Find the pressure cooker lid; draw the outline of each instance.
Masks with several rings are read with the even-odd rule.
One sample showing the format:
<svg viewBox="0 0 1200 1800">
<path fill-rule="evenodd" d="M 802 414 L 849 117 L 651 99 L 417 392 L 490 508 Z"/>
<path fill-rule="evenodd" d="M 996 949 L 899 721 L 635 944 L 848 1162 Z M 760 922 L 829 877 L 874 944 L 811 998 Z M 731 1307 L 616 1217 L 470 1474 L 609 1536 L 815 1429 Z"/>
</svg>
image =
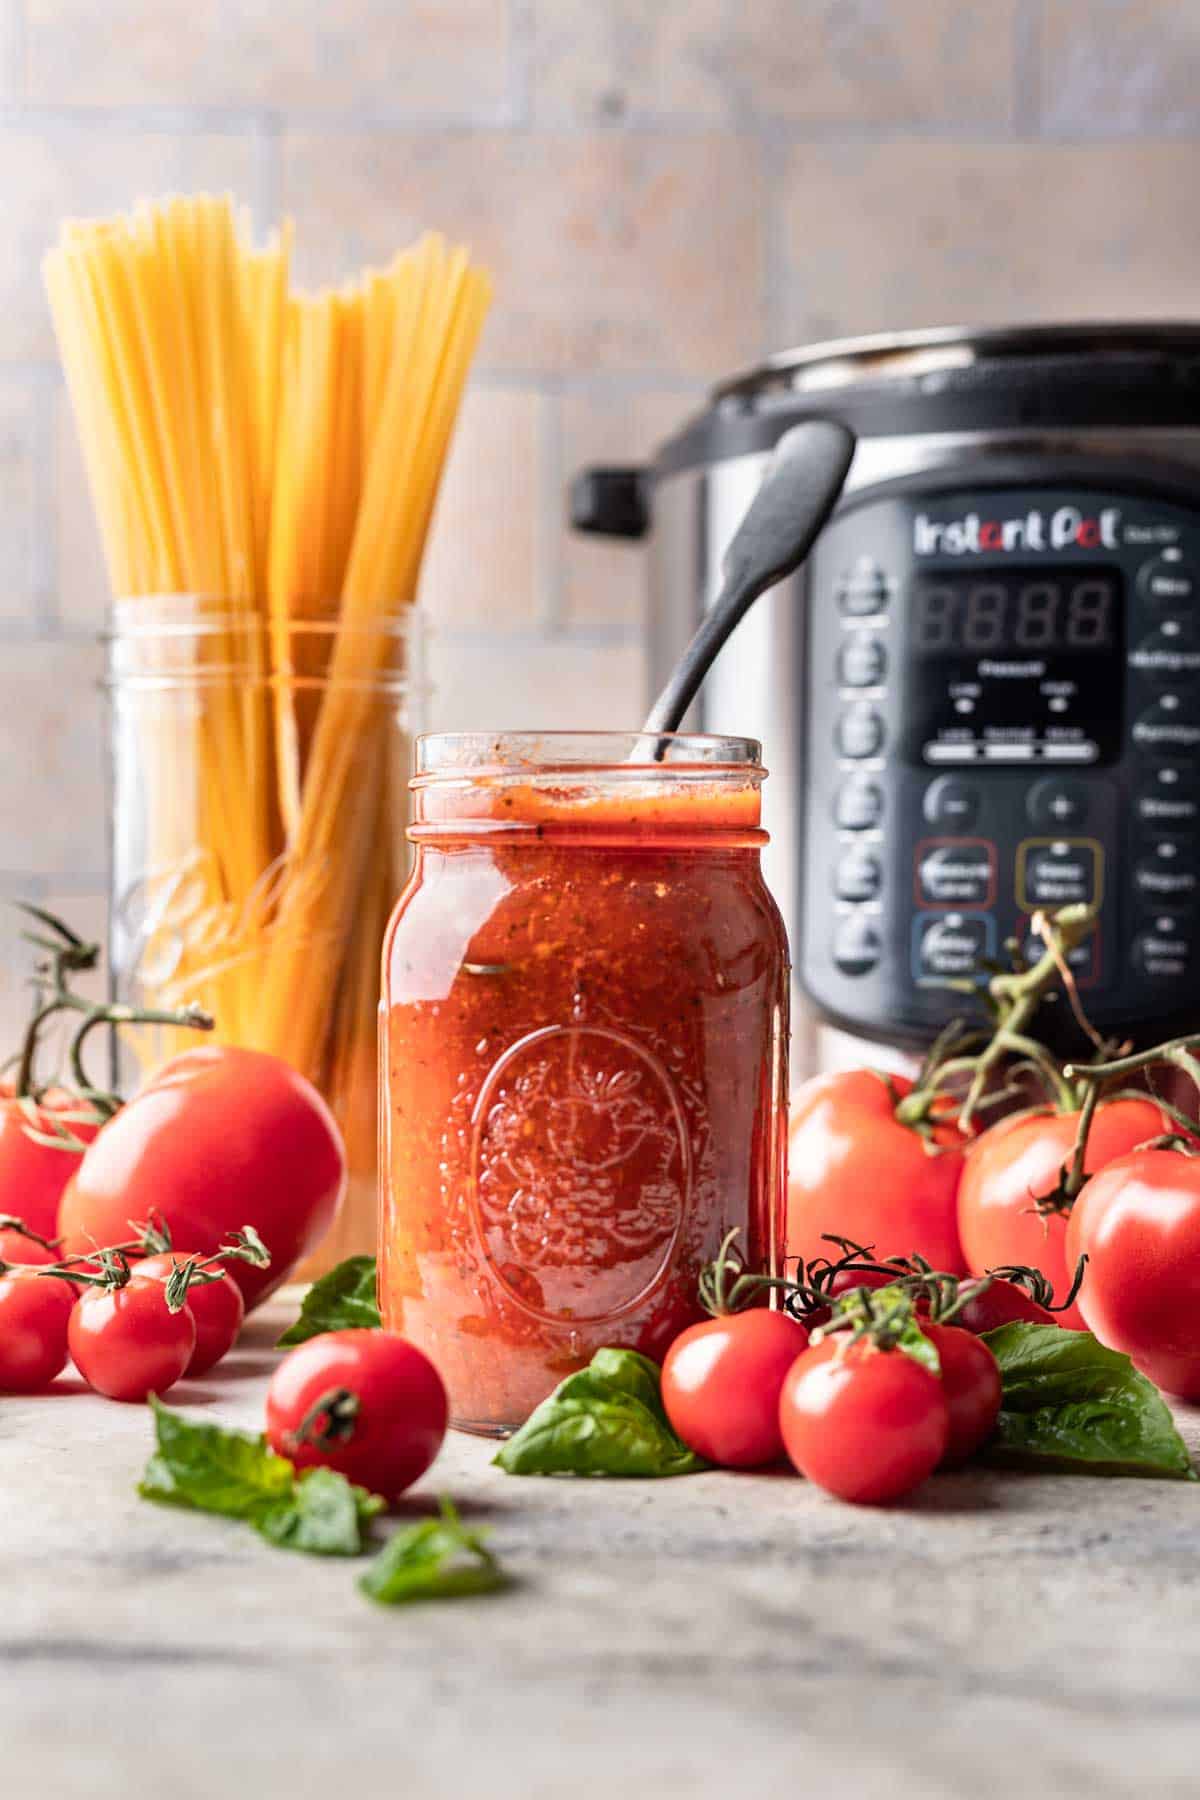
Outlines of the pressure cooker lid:
<svg viewBox="0 0 1200 1800">
<path fill-rule="evenodd" d="M 920 381 L 925 385 L 986 368 L 1013 373 L 1030 364 L 1075 365 L 1087 379 L 1103 381 L 1107 365 L 1182 360 L 1191 362 L 1200 357 L 1200 323 L 1143 321 L 1029 325 L 995 328 L 942 327 L 830 340 L 776 354 L 755 368 L 719 384 L 713 391 L 713 401 L 780 391 L 799 393 L 843 388 L 853 385 Z"/>
<path fill-rule="evenodd" d="M 706 408 L 661 448 L 652 472 L 656 478 L 771 447 L 787 426 L 809 415 L 839 419 L 861 437 L 997 431 L 1047 432 L 1073 428 L 1200 429 L 1200 322 L 1143 321 L 918 330 L 824 342 L 774 355 L 756 368 L 717 384 Z"/>
</svg>

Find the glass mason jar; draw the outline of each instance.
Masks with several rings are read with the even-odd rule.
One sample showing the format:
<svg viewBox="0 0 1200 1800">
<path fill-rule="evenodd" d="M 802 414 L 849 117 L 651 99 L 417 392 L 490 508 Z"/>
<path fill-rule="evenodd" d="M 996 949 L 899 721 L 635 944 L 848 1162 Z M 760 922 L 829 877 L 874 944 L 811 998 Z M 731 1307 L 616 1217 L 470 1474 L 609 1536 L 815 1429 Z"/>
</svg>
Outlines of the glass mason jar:
<svg viewBox="0 0 1200 1800">
<path fill-rule="evenodd" d="M 678 1331 L 698 1317 L 697 1274 L 733 1226 L 751 1262 L 776 1269 L 782 1250 L 788 987 L 786 932 L 761 873 L 759 745 L 739 738 L 553 733 L 535 736 L 445 735 L 420 740 L 411 830 L 418 857 L 385 939 L 381 1015 L 381 1305 L 385 1323 L 424 1347 L 444 1374 L 458 1427 L 500 1435 L 518 1426 L 559 1381 L 603 1346 L 633 1346 L 658 1360 Z"/>
<path fill-rule="evenodd" d="M 316 1084 L 330 1103 L 346 1138 L 350 1178 L 343 1214 L 305 1275 L 376 1244 L 376 1070 L 379 955 L 387 919 L 407 873 L 407 784 L 426 699 L 423 618 L 412 607 L 372 625 L 348 627 L 329 617 L 266 621 L 256 612 L 187 594 L 124 600 L 115 606 L 107 645 L 110 716 L 110 965 L 116 998 L 164 1008 L 195 1001 L 214 1014 L 217 1040 L 280 1054 Z M 133 1032 L 124 1053 L 140 1066 L 122 1071 L 128 1085 L 197 1038 L 160 1026 Z"/>
</svg>

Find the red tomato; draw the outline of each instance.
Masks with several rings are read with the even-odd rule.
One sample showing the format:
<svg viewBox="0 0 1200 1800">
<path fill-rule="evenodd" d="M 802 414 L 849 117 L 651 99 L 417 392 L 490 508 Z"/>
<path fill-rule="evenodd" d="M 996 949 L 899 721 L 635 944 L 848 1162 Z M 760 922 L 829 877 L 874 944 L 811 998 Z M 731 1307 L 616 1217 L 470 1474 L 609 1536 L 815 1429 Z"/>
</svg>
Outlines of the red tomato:
<svg viewBox="0 0 1200 1800">
<path fill-rule="evenodd" d="M 879 1349 L 866 1340 L 850 1343 L 836 1335 L 802 1352 L 785 1379 L 780 1405 L 780 1424 L 786 1451 L 799 1472 L 838 1497 L 867 1505 L 900 1499 L 933 1471 L 946 1453 L 949 1437 L 948 1411 L 941 1382 L 904 1351 Z"/>
<path fill-rule="evenodd" d="M 824 1289 L 831 1299 L 836 1299 L 859 1288 L 875 1290 L 888 1286 L 902 1277 L 904 1271 L 886 1274 L 873 1270 L 840 1269 L 832 1275 Z M 806 1314 L 803 1321 L 810 1331 L 828 1322 L 832 1315 L 831 1307 L 819 1307 Z"/>
<path fill-rule="evenodd" d="M 68 1344 L 76 1368 L 93 1389 L 112 1399 L 127 1402 L 143 1401 L 152 1393 L 162 1395 L 185 1373 L 196 1346 L 196 1322 L 188 1305 L 174 1314 L 167 1307 L 163 1285 L 159 1279 L 133 1276 L 122 1288 L 87 1287 L 77 1300 L 69 1319 Z"/>
<path fill-rule="evenodd" d="M 159 1215 L 170 1229 L 173 1242 L 208 1254 L 241 1226 L 251 1224 L 265 1241 L 273 1260 L 266 1271 L 240 1262 L 229 1267 L 250 1308 L 261 1302 L 320 1241 L 333 1221 L 345 1184 L 345 1159 L 340 1135 L 329 1108 L 313 1086 L 281 1060 L 262 1052 L 210 1045 L 175 1057 L 105 1126 L 82 1159 L 60 1207 L 59 1231 L 72 1251 L 125 1240 L 129 1221 Z"/>
<path fill-rule="evenodd" d="M 790 1129 L 786 1255 L 807 1261 L 830 1254 L 822 1234 L 835 1233 L 871 1247 L 877 1259 L 920 1253 L 937 1269 L 952 1273 L 966 1272 L 957 1230 L 956 1195 L 966 1141 L 954 1126 L 937 1127 L 933 1149 L 917 1131 L 894 1118 L 894 1099 L 882 1077 L 866 1069 L 818 1076 L 801 1087 L 793 1105 Z M 903 1098 L 913 1084 L 894 1076 L 895 1093 Z"/>
<path fill-rule="evenodd" d="M 1165 1148 L 1136 1152 L 1112 1162 L 1085 1184 L 1076 1202 L 1067 1231 L 1067 1256 L 1086 1253 L 1089 1259 L 1079 1304 L 1086 1324 L 1105 1345 L 1128 1354 L 1140 1370 L 1167 1392 L 1189 1400 L 1200 1400 L 1200 1159 Z"/>
<path fill-rule="evenodd" d="M 978 1336 L 1010 1322 L 1024 1322 L 1044 1324 L 1059 1324 L 1061 1316 L 1052 1313 L 1036 1301 L 1017 1283 L 998 1277 L 984 1288 L 979 1281 L 964 1281 L 959 1294 L 967 1296 L 960 1310 L 955 1313 L 952 1324 Z"/>
<path fill-rule="evenodd" d="M 15 1227 L 0 1228 L 0 1264 L 32 1266 L 48 1266 L 60 1261 L 59 1251 L 45 1246 Z"/>
<path fill-rule="evenodd" d="M 42 1391 L 64 1368 L 68 1352 L 68 1324 L 75 1301 L 75 1294 L 67 1282 L 15 1269 L 0 1277 L 0 1392 L 23 1393 Z"/>
<path fill-rule="evenodd" d="M 353 1482 L 389 1500 L 398 1496 L 423 1474 L 437 1456 L 448 1424 L 448 1402 L 441 1376 L 423 1352 L 398 1335 L 384 1330 L 348 1329 L 316 1336 L 292 1350 L 279 1365 L 269 1385 L 266 1404 L 266 1433 L 272 1448 L 301 1468 L 323 1465 L 337 1469 Z"/>
<path fill-rule="evenodd" d="M 63 1189 L 80 1164 L 81 1152 L 37 1142 L 26 1129 L 31 1122 L 14 1097 L 11 1083 L 0 1086 L 0 1211 L 17 1215 L 34 1231 L 47 1238 L 55 1235 L 58 1207 Z M 38 1104 L 35 1129 L 53 1135 L 55 1114 L 66 1115 L 64 1127 L 83 1142 L 90 1142 L 100 1128 L 96 1122 L 80 1120 L 74 1116 L 83 1109 L 83 1103 L 61 1090 L 50 1090 Z"/>
<path fill-rule="evenodd" d="M 970 1272 L 982 1276 L 988 1268 L 1022 1263 L 1042 1271 L 1060 1302 L 1069 1291 L 1074 1268 L 1065 1251 L 1066 1219 L 1063 1214 L 1038 1214 L 1035 1201 L 1052 1193 L 1070 1162 L 1079 1121 L 1078 1112 L 1015 1114 L 986 1130 L 968 1149 L 958 1200 L 959 1231 Z M 1116 1100 L 1098 1107 L 1089 1137 L 1085 1168 L 1089 1174 L 1169 1128 L 1163 1116 L 1150 1100 Z M 1055 1317 L 1068 1329 L 1084 1327 L 1078 1303 Z"/>
<path fill-rule="evenodd" d="M 226 1268 L 217 1281 L 193 1282 L 188 1287 L 187 1304 L 194 1317 L 196 1326 L 196 1344 L 185 1374 L 194 1377 L 207 1372 L 223 1358 L 236 1342 L 244 1320 L 245 1306 L 241 1291 Z M 141 1260 L 133 1265 L 133 1274 L 157 1279 L 165 1285 L 176 1268 L 189 1260 L 180 1253 L 161 1253 Z"/>
<path fill-rule="evenodd" d="M 921 1329 L 937 1350 L 949 1426 L 948 1442 L 942 1460 L 948 1464 L 965 1462 L 993 1432 L 1001 1405 L 1002 1382 L 998 1364 L 989 1347 L 968 1330 L 922 1322 Z"/>
<path fill-rule="evenodd" d="M 785 1313 L 758 1308 L 708 1319 L 685 1330 L 672 1344 L 662 1364 L 662 1400 L 672 1427 L 688 1446 L 704 1459 L 730 1468 L 750 1468 L 777 1461 L 784 1453 L 779 1421 L 780 1396 L 785 1375 L 809 1341 L 805 1326 Z"/>
</svg>

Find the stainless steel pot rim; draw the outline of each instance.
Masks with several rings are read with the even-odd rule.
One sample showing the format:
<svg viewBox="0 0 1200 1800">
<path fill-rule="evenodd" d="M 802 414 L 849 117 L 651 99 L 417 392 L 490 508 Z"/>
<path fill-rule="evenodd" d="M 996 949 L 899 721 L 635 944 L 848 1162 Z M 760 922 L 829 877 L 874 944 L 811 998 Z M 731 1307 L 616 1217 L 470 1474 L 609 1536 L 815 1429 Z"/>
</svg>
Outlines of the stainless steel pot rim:
<svg viewBox="0 0 1200 1800">
<path fill-rule="evenodd" d="M 771 388 L 804 391 L 841 388 L 861 382 L 907 379 L 986 362 L 1082 355 L 1100 357 L 1142 354 L 1158 357 L 1200 357 L 1200 321 L 1166 320 L 1065 322 L 992 327 L 942 326 L 827 340 L 777 353 L 719 384 L 712 391 L 713 402 L 747 397 Z"/>
</svg>

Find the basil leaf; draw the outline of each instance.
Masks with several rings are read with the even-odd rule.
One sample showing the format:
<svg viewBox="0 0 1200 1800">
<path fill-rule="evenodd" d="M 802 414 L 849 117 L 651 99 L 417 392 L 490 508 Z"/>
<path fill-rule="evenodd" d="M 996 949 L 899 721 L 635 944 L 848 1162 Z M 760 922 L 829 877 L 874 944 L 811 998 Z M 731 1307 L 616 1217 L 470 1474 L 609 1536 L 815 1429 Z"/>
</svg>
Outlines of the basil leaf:
<svg viewBox="0 0 1200 1800">
<path fill-rule="evenodd" d="M 275 1546 L 309 1554 L 355 1556 L 363 1550 L 361 1525 L 381 1511 L 383 1501 L 350 1484 L 342 1474 L 322 1466 L 301 1475 L 295 1482 L 291 1497 L 274 1505 L 253 1522 L 260 1534 Z"/>
<path fill-rule="evenodd" d="M 379 1329 L 381 1321 L 377 1300 L 377 1262 L 373 1256 L 359 1255 L 345 1260 L 313 1284 L 304 1297 L 298 1319 L 278 1340 L 278 1347 L 291 1347 L 326 1332 L 351 1328 Z"/>
<path fill-rule="evenodd" d="M 263 1436 L 195 1422 L 165 1407 L 154 1395 L 151 1399 L 158 1449 L 150 1459 L 138 1489 L 148 1499 L 252 1521 L 293 1496 L 295 1478 L 292 1463 L 272 1452 Z"/>
<path fill-rule="evenodd" d="M 516 1434 L 505 1443 L 493 1461 L 513 1475 L 571 1474 L 585 1476 L 665 1477 L 695 1473 L 709 1467 L 672 1431 L 662 1405 L 660 1371 L 652 1361 L 631 1350 L 601 1349 L 588 1367 L 566 1378 Z"/>
<path fill-rule="evenodd" d="M 395 1605 L 433 1599 L 444 1599 L 496 1591 L 509 1585 L 509 1579 L 484 1541 L 487 1533 L 465 1529 L 450 1499 L 443 1497 L 440 1502 L 440 1519 L 426 1521 L 398 1530 L 359 1578 L 360 1591 L 381 1604 Z"/>
<path fill-rule="evenodd" d="M 1003 1383 L 1002 1407 L 995 1434 L 984 1452 L 989 1460 L 1008 1465 L 1098 1474 L 1196 1479 L 1187 1450 L 1162 1395 L 1125 1355 L 1102 1346 L 1089 1331 L 1067 1331 L 1057 1326 L 1014 1322 L 983 1334 L 999 1365 Z"/>
<path fill-rule="evenodd" d="M 362 1526 L 383 1508 L 383 1501 L 348 1482 L 337 1470 L 317 1468 L 298 1477 L 291 1462 L 272 1451 L 263 1436 L 196 1422 L 168 1409 L 152 1396 L 157 1445 L 139 1484 L 139 1493 L 146 1499 L 243 1520 L 276 1546 L 313 1554 L 356 1555 L 363 1549 Z"/>
</svg>

